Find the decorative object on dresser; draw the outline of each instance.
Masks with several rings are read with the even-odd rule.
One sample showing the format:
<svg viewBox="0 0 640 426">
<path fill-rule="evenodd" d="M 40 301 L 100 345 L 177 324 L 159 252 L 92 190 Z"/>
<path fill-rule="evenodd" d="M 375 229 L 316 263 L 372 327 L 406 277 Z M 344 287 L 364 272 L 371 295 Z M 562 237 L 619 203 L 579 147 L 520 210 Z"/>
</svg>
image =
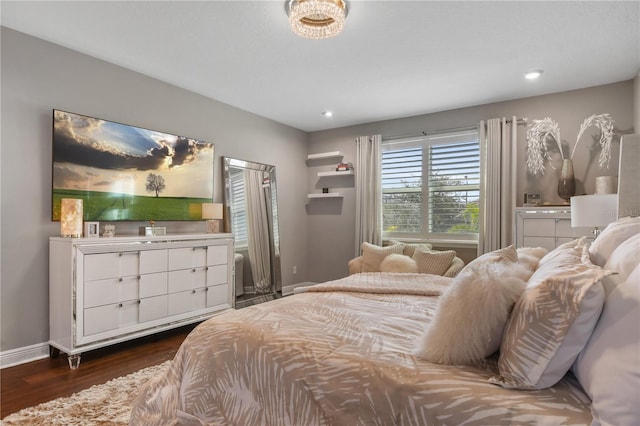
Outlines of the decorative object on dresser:
<svg viewBox="0 0 640 426">
<path fill-rule="evenodd" d="M 223 203 L 202 203 L 202 218 L 206 219 L 207 225 L 207 233 L 217 233 L 221 232 L 220 222 L 223 218 Z"/>
<path fill-rule="evenodd" d="M 88 238 L 94 238 L 99 237 L 99 222 L 85 222 L 84 225 L 84 236 Z"/>
<path fill-rule="evenodd" d="M 234 306 L 233 287 L 233 240 L 229 234 L 194 234 L 175 236 L 117 237 L 106 239 L 86 239 L 50 238 L 49 318 L 51 355 L 56 356 L 59 350 L 67 353 L 71 369 L 78 367 L 81 353 L 116 343 L 203 320 Z"/>
<path fill-rule="evenodd" d="M 83 227 L 83 199 L 72 199 L 64 198 L 61 199 L 60 212 L 60 232 L 63 237 L 73 237 L 77 238 L 82 237 Z"/>
<path fill-rule="evenodd" d="M 562 148 L 559 125 L 549 117 L 540 120 L 532 120 L 527 127 L 527 166 L 530 172 L 535 175 L 543 174 L 546 167 L 546 161 L 552 158 L 546 141 L 550 136 L 555 142 L 560 155 L 563 161 L 558 186 L 558 195 L 563 199 L 568 202 L 571 196 L 575 195 L 575 183 L 573 165 L 574 153 L 586 129 L 591 126 L 597 127 L 600 131 L 600 137 L 599 141 L 600 151 L 598 162 L 600 168 L 608 167 L 611 154 L 611 142 L 614 134 L 613 121 L 608 114 L 594 114 L 584 120 L 580 127 L 577 137 L 569 156 L 565 156 Z"/>
<path fill-rule="evenodd" d="M 603 228 L 617 219 L 618 215 L 618 194 L 596 194 L 594 195 L 584 195 L 571 197 L 571 227 L 592 227 L 594 239 L 598 236 Z"/>
</svg>

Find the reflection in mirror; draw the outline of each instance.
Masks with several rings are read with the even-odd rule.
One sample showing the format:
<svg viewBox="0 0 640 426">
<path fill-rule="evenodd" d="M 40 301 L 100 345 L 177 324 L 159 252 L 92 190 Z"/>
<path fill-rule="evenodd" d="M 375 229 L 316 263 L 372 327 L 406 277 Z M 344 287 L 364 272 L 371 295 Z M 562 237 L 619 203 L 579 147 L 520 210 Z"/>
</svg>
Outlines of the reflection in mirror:
<svg viewBox="0 0 640 426">
<path fill-rule="evenodd" d="M 274 299 L 281 295 L 281 278 L 275 166 L 231 158 L 223 156 L 223 162 L 225 189 L 224 193 L 225 217 L 225 230 L 234 234 L 235 246 L 235 283 L 236 309 Z"/>
</svg>

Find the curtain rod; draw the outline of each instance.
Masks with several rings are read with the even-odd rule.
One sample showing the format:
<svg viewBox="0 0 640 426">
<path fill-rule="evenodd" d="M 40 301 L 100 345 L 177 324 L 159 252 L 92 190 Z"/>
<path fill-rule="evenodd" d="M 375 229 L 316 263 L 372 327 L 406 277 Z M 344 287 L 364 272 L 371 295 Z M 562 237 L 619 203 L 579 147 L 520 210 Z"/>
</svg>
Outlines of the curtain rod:
<svg viewBox="0 0 640 426">
<path fill-rule="evenodd" d="M 413 134 L 399 135 L 387 136 L 383 136 L 382 139 L 398 139 L 416 137 L 420 137 L 458 131 L 464 131 L 478 129 L 478 124 L 473 126 L 459 127 L 457 128 L 443 129 L 432 131 L 422 131 L 421 133 Z"/>
<path fill-rule="evenodd" d="M 382 136 L 382 139 L 399 139 L 415 137 L 419 137 L 433 135 L 458 131 L 464 131 L 476 129 L 478 128 L 478 125 L 472 125 L 474 126 L 469 126 L 431 131 L 423 131 L 417 134 L 396 135 L 390 136 Z M 517 125 L 526 125 L 527 121 L 526 118 L 517 118 L 516 121 Z M 511 119 L 507 119 L 506 122 L 511 124 L 513 120 Z"/>
</svg>

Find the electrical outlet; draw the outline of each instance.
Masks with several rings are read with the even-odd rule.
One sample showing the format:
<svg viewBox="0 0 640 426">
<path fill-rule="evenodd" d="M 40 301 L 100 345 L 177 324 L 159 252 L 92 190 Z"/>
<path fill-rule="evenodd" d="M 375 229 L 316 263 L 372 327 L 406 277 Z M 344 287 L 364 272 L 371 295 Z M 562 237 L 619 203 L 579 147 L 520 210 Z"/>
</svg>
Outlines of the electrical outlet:
<svg viewBox="0 0 640 426">
<path fill-rule="evenodd" d="M 292 272 L 294 275 L 297 274 L 297 266 L 293 266 L 292 271 Z"/>
</svg>

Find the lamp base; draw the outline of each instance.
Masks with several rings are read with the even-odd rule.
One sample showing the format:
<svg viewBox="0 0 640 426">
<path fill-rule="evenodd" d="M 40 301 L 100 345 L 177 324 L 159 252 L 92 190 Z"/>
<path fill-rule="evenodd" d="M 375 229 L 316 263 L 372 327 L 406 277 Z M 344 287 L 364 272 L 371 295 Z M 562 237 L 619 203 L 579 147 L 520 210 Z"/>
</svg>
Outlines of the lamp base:
<svg viewBox="0 0 640 426">
<path fill-rule="evenodd" d="M 221 232 L 220 227 L 220 220 L 216 219 L 206 220 L 207 226 L 207 233 L 219 233 Z"/>
</svg>

